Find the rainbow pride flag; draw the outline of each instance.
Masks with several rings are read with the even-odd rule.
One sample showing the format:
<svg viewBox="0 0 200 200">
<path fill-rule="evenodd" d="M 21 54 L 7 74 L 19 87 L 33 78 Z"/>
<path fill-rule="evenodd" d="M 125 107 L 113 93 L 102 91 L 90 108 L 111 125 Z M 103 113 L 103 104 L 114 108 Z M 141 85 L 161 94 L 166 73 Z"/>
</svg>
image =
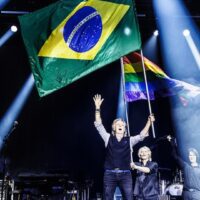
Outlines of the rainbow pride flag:
<svg viewBox="0 0 200 200">
<path fill-rule="evenodd" d="M 180 93 L 184 91 L 190 92 L 190 95 L 193 97 L 200 94 L 200 88 L 196 86 L 189 84 L 185 82 L 170 78 L 162 69 L 152 62 L 146 58 L 144 56 L 144 63 L 146 71 L 148 83 L 148 85 L 150 100 L 153 100 L 158 97 L 163 97 L 175 95 Z M 143 99 L 147 99 L 147 94 L 145 84 L 143 71 L 142 66 L 141 55 L 135 52 L 123 57 L 124 70 L 125 76 L 125 84 L 126 100 L 129 102 L 135 101 Z"/>
</svg>

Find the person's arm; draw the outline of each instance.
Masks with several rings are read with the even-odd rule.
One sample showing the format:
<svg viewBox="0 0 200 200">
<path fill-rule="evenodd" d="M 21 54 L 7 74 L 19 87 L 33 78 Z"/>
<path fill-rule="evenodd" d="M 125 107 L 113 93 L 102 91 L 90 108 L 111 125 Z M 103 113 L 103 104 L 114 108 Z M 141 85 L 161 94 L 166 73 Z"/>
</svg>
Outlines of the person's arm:
<svg viewBox="0 0 200 200">
<path fill-rule="evenodd" d="M 94 121 L 95 126 L 103 140 L 104 140 L 105 144 L 105 146 L 107 146 L 110 135 L 105 129 L 102 123 L 102 121 L 100 111 L 101 105 L 104 99 L 101 98 L 101 95 L 96 94 L 93 98 L 95 105 L 95 123 Z"/>
<path fill-rule="evenodd" d="M 140 133 L 140 134 L 143 139 L 149 136 L 149 129 L 151 125 L 155 120 L 155 118 L 153 114 L 150 114 L 148 118 L 147 122 L 145 126 Z"/>
<path fill-rule="evenodd" d="M 130 144 L 132 148 L 135 144 L 136 144 L 141 141 L 146 137 L 149 136 L 149 129 L 153 121 L 154 123 L 155 119 L 155 118 L 153 114 L 151 114 L 148 118 L 147 122 L 145 126 L 142 130 L 139 135 L 133 136 L 130 137 Z"/>
<path fill-rule="evenodd" d="M 135 169 L 142 172 L 147 173 L 151 172 L 149 171 L 151 170 L 147 167 L 136 165 L 133 161 L 131 164 L 131 168 L 134 170 Z"/>
<path fill-rule="evenodd" d="M 167 138 L 168 142 L 169 141 L 172 148 L 172 155 L 177 162 L 178 162 L 181 167 L 184 167 L 185 163 L 185 161 L 177 154 L 177 150 L 176 145 L 177 147 L 176 140 L 176 139 L 171 137 L 171 135 L 168 135 Z"/>
<path fill-rule="evenodd" d="M 157 173 L 158 167 L 157 163 L 153 162 L 152 161 L 148 167 L 144 166 L 140 166 L 136 164 L 133 162 L 131 164 L 131 168 L 134 169 L 135 169 L 142 172 L 147 173 Z"/>
<path fill-rule="evenodd" d="M 142 138 L 140 134 L 139 135 L 133 136 L 130 137 L 130 146 L 132 147 L 138 143 L 139 142 L 143 140 L 143 136 Z"/>
<path fill-rule="evenodd" d="M 102 123 L 100 112 L 101 105 L 104 100 L 105 99 L 101 98 L 101 95 L 97 94 L 93 97 L 93 98 L 95 105 L 95 122 L 100 123 Z"/>
</svg>

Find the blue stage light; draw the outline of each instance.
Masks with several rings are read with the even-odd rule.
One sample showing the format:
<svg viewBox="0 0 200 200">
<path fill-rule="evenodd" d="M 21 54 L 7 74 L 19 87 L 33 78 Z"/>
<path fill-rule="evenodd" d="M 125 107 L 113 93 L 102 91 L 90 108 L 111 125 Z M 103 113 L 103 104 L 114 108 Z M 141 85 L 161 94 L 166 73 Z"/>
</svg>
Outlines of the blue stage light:
<svg viewBox="0 0 200 200">
<path fill-rule="evenodd" d="M 2 147 L 4 139 L 10 132 L 14 123 L 23 107 L 29 95 L 32 90 L 34 83 L 33 75 L 31 74 L 27 80 L 19 93 L 16 97 L 11 105 L 5 114 L 0 121 L 0 150 Z"/>
<path fill-rule="evenodd" d="M 191 35 L 189 29 L 188 31 L 187 29 L 183 31 L 183 34 L 186 40 L 191 51 L 194 58 L 199 69 L 200 71 L 200 54 L 198 50 L 198 48 L 193 39 Z"/>
<path fill-rule="evenodd" d="M 12 29 L 9 29 L 0 39 L 0 47 L 3 46 L 3 44 L 15 33 L 10 30 Z"/>
<path fill-rule="evenodd" d="M 11 27 L 11 31 L 13 32 L 17 32 L 18 29 L 17 26 L 13 25 Z"/>
<path fill-rule="evenodd" d="M 190 31 L 187 29 L 186 28 L 183 32 L 184 37 L 185 36 L 189 36 L 190 35 Z"/>
<path fill-rule="evenodd" d="M 0 10 L 4 8 L 9 1 L 10 0 L 1 0 L 0 3 Z"/>
<path fill-rule="evenodd" d="M 157 37 L 159 34 L 158 30 L 155 30 L 153 34 L 153 35 Z"/>
<path fill-rule="evenodd" d="M 199 30 L 183 3 L 183 1 L 177 0 L 178 1 L 171 0 L 163 1 L 153 0 L 153 3 L 155 11 L 157 26 L 159 30 L 159 36 L 161 47 L 161 51 L 164 65 L 166 69 L 168 75 L 173 78 L 185 81 L 196 86 L 200 86 L 200 74 L 198 68 L 200 69 L 200 58 L 198 50 L 200 46 Z M 200 109 L 199 107 L 200 99 L 199 95 L 195 95 L 188 92 L 183 89 L 179 95 L 170 98 L 172 107 L 172 116 L 174 124 L 174 128 L 177 136 L 180 142 L 180 147 L 186 148 L 186 146 L 191 145 L 190 147 L 198 147 L 200 150 L 199 139 L 200 139 L 199 122 Z M 169 132 L 172 130 L 168 130 Z"/>
<path fill-rule="evenodd" d="M 144 56 L 148 58 L 152 61 L 156 63 L 158 63 L 158 37 L 154 36 L 154 33 L 143 45 L 143 50 Z"/>
</svg>

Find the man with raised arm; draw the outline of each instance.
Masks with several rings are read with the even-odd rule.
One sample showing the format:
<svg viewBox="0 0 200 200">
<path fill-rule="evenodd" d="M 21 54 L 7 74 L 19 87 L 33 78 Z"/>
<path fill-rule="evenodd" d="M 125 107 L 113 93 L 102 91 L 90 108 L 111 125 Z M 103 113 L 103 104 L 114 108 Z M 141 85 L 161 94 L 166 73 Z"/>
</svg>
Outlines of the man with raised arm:
<svg viewBox="0 0 200 200">
<path fill-rule="evenodd" d="M 177 153 L 176 144 L 176 139 L 171 137 L 170 135 L 166 137 L 170 143 L 172 147 L 172 154 L 173 156 L 178 162 L 183 171 L 184 179 L 183 198 L 185 200 L 200 200 L 200 170 L 199 155 L 198 151 L 194 148 L 189 148 L 188 151 L 188 162 L 187 162 L 180 157 Z"/>
<path fill-rule="evenodd" d="M 100 113 L 101 105 L 104 99 L 101 98 L 101 95 L 96 94 L 93 99 L 95 104 L 95 120 L 94 124 L 100 135 L 104 141 L 106 150 L 106 154 L 104 166 L 105 171 L 104 174 L 104 200 L 114 200 L 114 193 L 117 186 L 119 187 L 123 197 L 123 200 L 132 200 L 133 198 L 132 178 L 130 168 L 132 147 L 139 142 L 149 135 L 148 132 L 151 125 L 155 120 L 154 116 L 152 115 L 149 116 L 146 124 L 142 131 L 138 135 L 134 136 L 127 136 L 126 125 L 125 121 L 120 118 L 114 120 L 112 124 L 112 134 L 108 133 L 103 126 L 101 117 Z"/>
</svg>

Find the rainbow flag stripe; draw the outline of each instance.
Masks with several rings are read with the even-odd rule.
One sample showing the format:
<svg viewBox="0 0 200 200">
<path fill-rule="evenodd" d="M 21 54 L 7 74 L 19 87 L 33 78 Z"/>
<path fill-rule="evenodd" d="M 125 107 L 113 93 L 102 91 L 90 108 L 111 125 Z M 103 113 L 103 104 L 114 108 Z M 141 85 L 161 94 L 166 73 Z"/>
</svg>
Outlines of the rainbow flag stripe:
<svg viewBox="0 0 200 200">
<path fill-rule="evenodd" d="M 135 52 L 123 57 L 124 68 L 125 76 L 126 100 L 129 102 L 138 100 L 143 99 L 147 99 L 146 87 L 145 86 L 143 71 L 142 67 L 141 56 L 141 55 Z M 182 90 L 183 86 L 183 85 L 179 83 L 181 82 L 171 78 L 160 68 L 155 64 L 146 58 L 144 56 L 144 63 L 146 71 L 147 76 L 149 93 L 151 101 L 152 100 L 156 99 L 155 98 L 160 96 L 163 97 L 169 96 L 177 94 L 177 92 Z"/>
</svg>

